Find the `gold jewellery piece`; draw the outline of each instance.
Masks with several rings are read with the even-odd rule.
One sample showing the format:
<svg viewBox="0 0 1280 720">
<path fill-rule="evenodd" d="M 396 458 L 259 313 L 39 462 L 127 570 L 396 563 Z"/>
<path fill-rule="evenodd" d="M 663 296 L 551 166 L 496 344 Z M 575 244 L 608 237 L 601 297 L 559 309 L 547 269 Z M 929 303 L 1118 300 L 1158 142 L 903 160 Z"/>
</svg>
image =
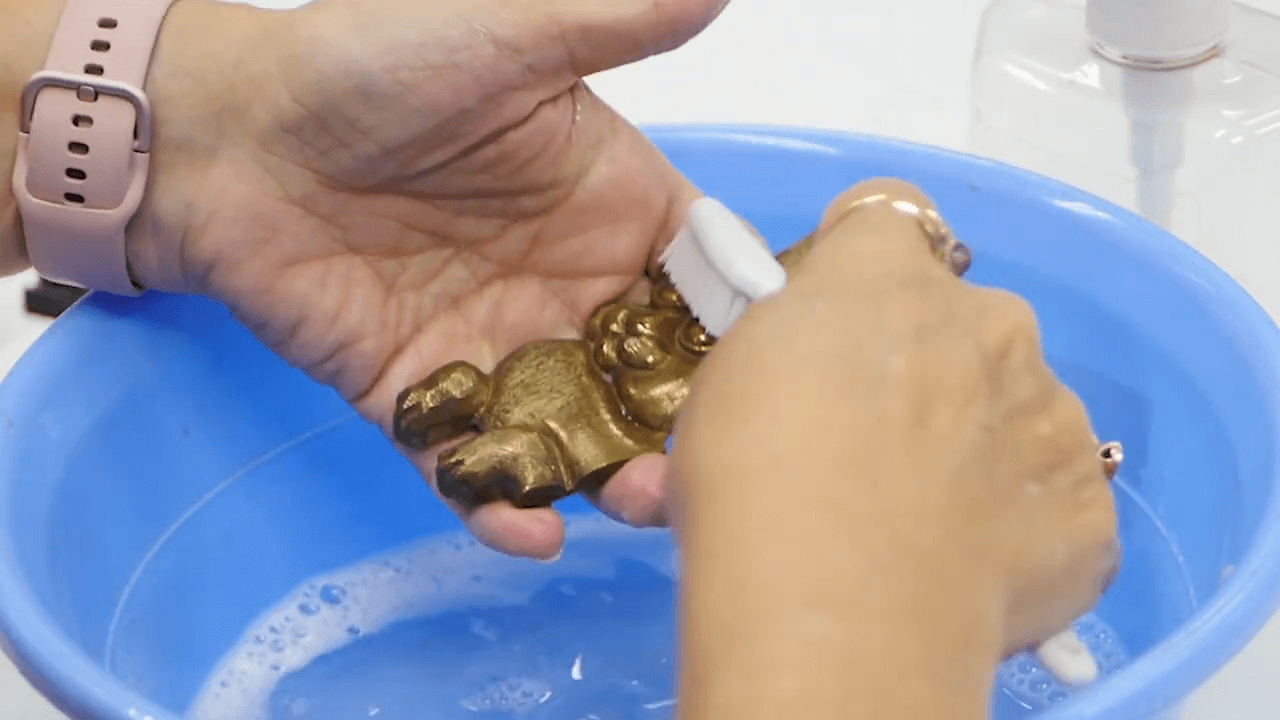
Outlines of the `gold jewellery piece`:
<svg viewBox="0 0 1280 720">
<path fill-rule="evenodd" d="M 921 228 L 929 243 L 931 252 L 938 261 L 949 267 L 956 276 L 963 276 L 971 266 L 972 254 L 969 248 L 958 240 L 935 208 L 921 205 L 910 199 L 893 195 L 888 192 L 880 192 L 859 198 L 848 205 L 845 212 L 850 212 L 871 206 L 886 203 L 896 211 L 914 218 Z"/>
</svg>

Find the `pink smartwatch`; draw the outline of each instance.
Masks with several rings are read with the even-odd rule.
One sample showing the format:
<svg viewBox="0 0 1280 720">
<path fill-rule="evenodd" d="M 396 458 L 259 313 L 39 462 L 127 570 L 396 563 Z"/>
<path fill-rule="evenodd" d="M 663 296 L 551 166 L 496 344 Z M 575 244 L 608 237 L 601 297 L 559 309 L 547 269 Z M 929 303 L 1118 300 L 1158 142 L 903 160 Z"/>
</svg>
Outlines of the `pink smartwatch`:
<svg viewBox="0 0 1280 720">
<path fill-rule="evenodd" d="M 161 23 L 173 0 L 67 0 L 43 70 L 30 77 L 22 95 L 13 183 L 28 254 L 35 269 L 46 279 L 121 295 L 138 295 L 144 289 L 131 278 L 126 255 L 125 235 L 128 224 L 139 208 L 147 180 L 153 119 L 144 86 Z"/>
</svg>

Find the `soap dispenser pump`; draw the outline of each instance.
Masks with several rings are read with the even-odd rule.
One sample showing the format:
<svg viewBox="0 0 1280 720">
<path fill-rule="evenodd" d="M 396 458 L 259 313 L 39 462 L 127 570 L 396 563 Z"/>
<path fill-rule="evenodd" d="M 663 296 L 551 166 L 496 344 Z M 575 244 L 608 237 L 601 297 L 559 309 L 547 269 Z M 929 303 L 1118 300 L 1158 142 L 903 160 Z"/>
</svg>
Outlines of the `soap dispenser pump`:
<svg viewBox="0 0 1280 720">
<path fill-rule="evenodd" d="M 1273 217 L 1280 202 L 1280 17 L 1230 0 L 993 0 L 984 13 L 972 69 L 970 151 L 1064 181 L 1143 215 L 1201 251 L 1239 280 L 1273 315 L 1280 314 L 1280 283 L 1272 279 L 1280 270 L 1280 226 Z"/>
</svg>

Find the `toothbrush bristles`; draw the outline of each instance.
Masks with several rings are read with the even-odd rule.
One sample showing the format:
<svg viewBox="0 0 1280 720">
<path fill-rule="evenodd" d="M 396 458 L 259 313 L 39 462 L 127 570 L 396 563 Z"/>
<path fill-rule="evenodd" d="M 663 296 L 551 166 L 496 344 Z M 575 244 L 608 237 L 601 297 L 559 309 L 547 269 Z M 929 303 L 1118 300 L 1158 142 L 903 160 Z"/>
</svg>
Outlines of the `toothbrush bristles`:
<svg viewBox="0 0 1280 720">
<path fill-rule="evenodd" d="M 698 242 L 686 231 L 679 234 L 660 256 L 660 263 L 672 282 L 678 289 L 694 316 L 711 336 L 720 337 L 734 321 L 735 292 L 720 277 L 714 266 L 702 251 Z"/>
</svg>

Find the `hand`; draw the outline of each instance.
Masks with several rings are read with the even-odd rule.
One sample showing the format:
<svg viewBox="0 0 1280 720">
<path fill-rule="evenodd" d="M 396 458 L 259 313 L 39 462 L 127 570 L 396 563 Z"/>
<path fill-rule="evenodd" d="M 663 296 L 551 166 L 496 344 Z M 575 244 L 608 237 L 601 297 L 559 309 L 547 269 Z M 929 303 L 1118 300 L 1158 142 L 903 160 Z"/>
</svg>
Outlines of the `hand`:
<svg viewBox="0 0 1280 720">
<path fill-rule="evenodd" d="M 675 427 L 670 494 L 674 525 L 682 548 L 685 678 L 691 696 L 681 702 L 684 717 L 771 717 L 791 706 L 822 716 L 826 697 L 834 715 L 984 717 L 991 670 L 999 657 L 1039 643 L 1061 630 L 1095 603 L 1119 563 L 1114 507 L 1097 441 L 1080 400 L 1056 380 L 1041 354 L 1036 318 L 1026 302 L 1007 292 L 967 285 L 932 255 L 919 222 L 875 196 L 931 208 L 917 190 L 896 181 L 872 181 L 851 188 L 828 208 L 808 256 L 792 271 L 785 291 L 748 309 L 702 363 Z M 734 706 L 740 695 L 763 710 Z M 861 691 L 860 668 L 873 686 Z"/>
<path fill-rule="evenodd" d="M 182 0 L 165 23 L 149 88 L 158 117 L 151 190 L 129 239 L 129 257 L 136 276 L 148 288 L 206 295 L 222 302 L 269 347 L 319 380 L 336 387 L 363 415 L 389 431 L 397 392 L 451 360 L 465 359 L 488 371 L 506 353 L 533 339 L 580 335 L 591 310 L 609 298 L 643 287 L 643 274 L 659 246 L 672 238 L 687 202 L 698 194 L 638 131 L 589 91 L 581 77 L 676 47 L 714 19 L 722 0 L 325 0 L 285 13 Z M 556 512 L 492 504 L 463 517 L 477 538 L 507 553 L 546 558 L 559 552 L 564 530 Z M 623 469 L 598 498 L 607 513 L 643 524 L 660 520 L 660 457 L 650 455 Z M 426 478 L 432 478 L 436 454 L 410 454 Z"/>
</svg>

